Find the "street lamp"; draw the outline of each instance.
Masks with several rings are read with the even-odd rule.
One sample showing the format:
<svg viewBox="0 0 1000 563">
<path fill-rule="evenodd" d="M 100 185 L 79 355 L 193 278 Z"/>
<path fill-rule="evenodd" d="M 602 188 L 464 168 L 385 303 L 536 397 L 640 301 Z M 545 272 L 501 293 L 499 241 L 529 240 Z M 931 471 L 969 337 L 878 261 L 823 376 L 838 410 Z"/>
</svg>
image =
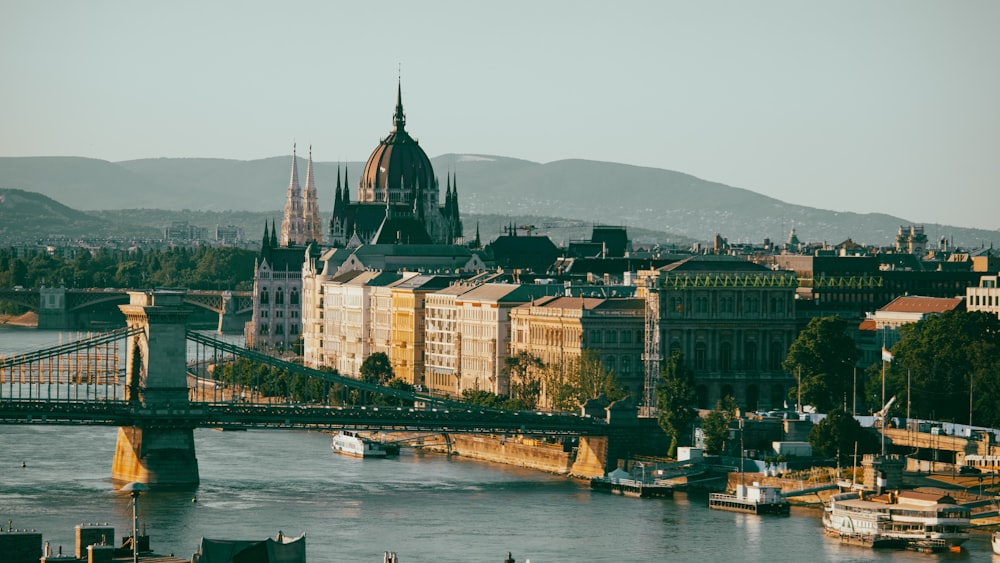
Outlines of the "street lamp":
<svg viewBox="0 0 1000 563">
<path fill-rule="evenodd" d="M 136 482 L 130 482 L 121 488 L 122 491 L 129 492 L 132 499 L 133 517 L 133 532 L 132 536 L 133 558 L 133 563 L 138 563 L 138 523 L 137 500 L 141 492 L 151 490 L 148 486 L 142 483 Z"/>
</svg>

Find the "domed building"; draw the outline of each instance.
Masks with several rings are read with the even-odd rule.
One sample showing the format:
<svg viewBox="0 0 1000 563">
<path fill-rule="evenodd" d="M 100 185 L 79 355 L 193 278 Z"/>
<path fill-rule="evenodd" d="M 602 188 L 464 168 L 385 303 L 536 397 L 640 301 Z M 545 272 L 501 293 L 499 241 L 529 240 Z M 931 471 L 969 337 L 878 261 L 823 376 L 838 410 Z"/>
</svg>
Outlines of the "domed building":
<svg viewBox="0 0 1000 563">
<path fill-rule="evenodd" d="M 440 188 L 430 160 L 417 141 L 406 131 L 400 84 L 398 88 L 392 130 L 371 153 L 358 184 L 357 200 L 352 203 L 346 170 L 343 177 L 343 185 L 338 171 L 333 217 L 330 221 L 328 243 L 335 247 L 354 247 L 366 244 L 461 244 L 463 236 L 458 203 L 457 180 L 448 175 L 444 205 L 440 204 Z"/>
</svg>

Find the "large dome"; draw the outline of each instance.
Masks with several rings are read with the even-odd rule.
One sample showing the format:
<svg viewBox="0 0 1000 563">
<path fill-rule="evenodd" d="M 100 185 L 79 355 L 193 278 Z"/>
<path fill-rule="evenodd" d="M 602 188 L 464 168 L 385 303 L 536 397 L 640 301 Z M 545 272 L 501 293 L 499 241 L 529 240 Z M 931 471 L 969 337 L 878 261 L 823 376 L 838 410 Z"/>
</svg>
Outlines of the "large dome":
<svg viewBox="0 0 1000 563">
<path fill-rule="evenodd" d="M 397 102 L 394 115 L 392 132 L 375 148 L 368 160 L 359 184 L 358 202 L 385 202 L 387 192 L 390 202 L 410 204 L 416 199 L 418 191 L 428 192 L 437 192 L 432 164 L 418 142 L 405 131 L 405 118 L 402 105 L 400 84 L 397 94 Z"/>
</svg>

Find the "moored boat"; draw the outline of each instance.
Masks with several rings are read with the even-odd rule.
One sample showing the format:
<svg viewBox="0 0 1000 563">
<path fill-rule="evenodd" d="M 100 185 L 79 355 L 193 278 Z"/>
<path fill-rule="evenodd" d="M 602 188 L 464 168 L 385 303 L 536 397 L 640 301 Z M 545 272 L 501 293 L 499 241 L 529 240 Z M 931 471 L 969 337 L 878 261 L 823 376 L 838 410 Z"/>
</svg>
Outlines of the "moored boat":
<svg viewBox="0 0 1000 563">
<path fill-rule="evenodd" d="M 331 445 L 331 449 L 336 453 L 353 457 L 363 458 L 382 457 L 386 457 L 387 452 L 381 443 L 361 436 L 357 432 L 345 430 L 337 433 L 333 438 Z"/>
<path fill-rule="evenodd" d="M 786 515 L 790 513 L 790 504 L 781 493 L 780 487 L 768 486 L 762 486 L 757 481 L 750 486 L 738 485 L 734 494 L 722 493 L 712 493 L 709 498 L 709 507 L 712 509 L 757 514 L 773 514 Z"/>
<path fill-rule="evenodd" d="M 673 496 L 674 488 L 673 484 L 657 479 L 636 479 L 629 473 L 621 469 L 616 469 L 605 476 L 592 478 L 590 484 L 592 490 L 632 497 L 641 498 L 668 497 Z"/>
<path fill-rule="evenodd" d="M 995 554 L 1000 554 L 1000 530 L 998 530 L 993 532 L 992 539 L 992 547 Z"/>
<path fill-rule="evenodd" d="M 968 508 L 958 505 L 953 498 L 947 495 L 914 491 L 904 491 L 899 493 L 890 493 L 874 496 L 864 496 L 858 493 L 847 493 L 833 496 L 825 507 L 822 520 L 826 533 L 838 538 L 844 543 L 873 547 L 890 547 L 905 548 L 923 551 L 959 551 L 962 543 L 968 540 L 971 513 Z"/>
</svg>

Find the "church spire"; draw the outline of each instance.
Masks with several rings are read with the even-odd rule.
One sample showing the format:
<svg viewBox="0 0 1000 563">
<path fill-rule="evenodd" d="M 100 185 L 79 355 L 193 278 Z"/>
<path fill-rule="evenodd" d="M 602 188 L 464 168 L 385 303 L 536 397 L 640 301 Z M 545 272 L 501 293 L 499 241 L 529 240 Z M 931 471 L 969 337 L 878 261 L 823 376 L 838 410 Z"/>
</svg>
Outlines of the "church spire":
<svg viewBox="0 0 1000 563">
<path fill-rule="evenodd" d="M 310 241 L 322 244 L 323 239 L 321 228 L 320 214 L 318 206 L 318 194 L 314 179 L 312 153 L 310 144 L 307 171 L 307 177 L 303 195 L 303 225 L 305 229 L 303 243 Z"/>
<path fill-rule="evenodd" d="M 281 246 L 286 246 L 304 243 L 307 235 L 305 227 L 303 205 L 302 190 L 298 180 L 296 145 L 293 143 L 293 153 L 290 182 L 288 187 L 286 204 L 284 213 L 281 236 Z"/>
<path fill-rule="evenodd" d="M 405 126 L 405 116 L 403 109 L 401 98 L 401 79 L 399 80 L 397 92 L 397 101 L 394 116 L 394 125 L 393 132 L 403 133 Z"/>
</svg>

